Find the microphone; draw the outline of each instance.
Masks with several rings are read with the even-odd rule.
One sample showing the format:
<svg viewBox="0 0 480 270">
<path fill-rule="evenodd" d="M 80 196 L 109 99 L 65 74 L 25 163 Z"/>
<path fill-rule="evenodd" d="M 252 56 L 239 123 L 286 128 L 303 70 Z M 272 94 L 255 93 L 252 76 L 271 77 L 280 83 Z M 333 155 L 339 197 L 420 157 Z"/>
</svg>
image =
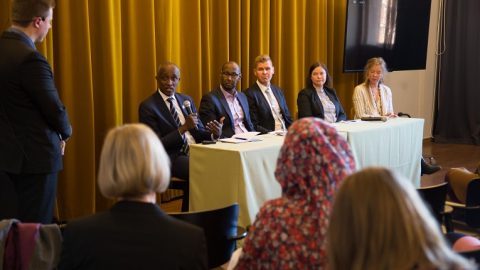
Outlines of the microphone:
<svg viewBox="0 0 480 270">
<path fill-rule="evenodd" d="M 191 108 L 191 104 L 189 100 L 185 100 L 183 103 L 183 105 L 186 110 L 188 115 L 194 114 L 193 113 L 193 112 Z"/>
<path fill-rule="evenodd" d="M 187 112 L 188 116 L 189 115 L 193 114 L 192 107 L 191 109 L 191 104 L 189 100 L 185 100 L 183 103 L 183 106 Z M 195 129 L 198 129 L 198 124 L 196 124 L 195 127 Z"/>
<path fill-rule="evenodd" d="M 397 115 L 400 117 L 405 116 L 409 118 L 411 118 L 411 116 L 407 113 L 399 112 Z"/>
</svg>

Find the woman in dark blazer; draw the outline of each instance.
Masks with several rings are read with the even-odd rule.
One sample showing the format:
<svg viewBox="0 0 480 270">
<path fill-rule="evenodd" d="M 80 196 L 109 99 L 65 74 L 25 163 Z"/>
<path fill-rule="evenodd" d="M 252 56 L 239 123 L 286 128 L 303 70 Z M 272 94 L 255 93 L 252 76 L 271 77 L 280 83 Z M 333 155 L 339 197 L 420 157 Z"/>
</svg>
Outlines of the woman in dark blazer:
<svg viewBox="0 0 480 270">
<path fill-rule="evenodd" d="M 306 80 L 306 87 L 299 92 L 297 100 L 298 112 L 298 118 L 309 117 L 317 117 L 331 123 L 346 120 L 346 114 L 339 100 L 335 90 L 326 86 L 329 85 L 330 77 L 326 65 L 320 62 L 318 62 L 311 65 L 309 71 L 309 76 Z"/>
<path fill-rule="evenodd" d="M 117 200 L 116 204 L 108 211 L 69 222 L 64 232 L 64 239 L 59 269 L 207 269 L 206 244 L 204 233 L 201 229 L 168 216 L 156 204 L 156 192 L 162 192 L 168 187 L 170 176 L 169 159 L 158 137 L 150 128 L 143 124 L 129 124 L 112 129 L 107 136 L 101 153 L 98 180 L 99 191 L 105 196 Z"/>
</svg>

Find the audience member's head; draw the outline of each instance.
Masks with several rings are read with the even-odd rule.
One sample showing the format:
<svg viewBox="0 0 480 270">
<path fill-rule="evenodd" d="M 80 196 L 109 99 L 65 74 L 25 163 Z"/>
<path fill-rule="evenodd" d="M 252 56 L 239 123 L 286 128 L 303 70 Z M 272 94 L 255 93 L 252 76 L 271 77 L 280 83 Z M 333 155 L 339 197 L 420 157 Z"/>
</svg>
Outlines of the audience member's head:
<svg viewBox="0 0 480 270">
<path fill-rule="evenodd" d="M 325 201 L 330 201 L 340 181 L 355 170 L 355 162 L 349 146 L 345 139 L 337 133 L 335 128 L 323 120 L 316 118 L 304 118 L 295 121 L 289 129 L 279 155 L 275 175 L 282 188 L 283 195 L 285 196 L 317 203 Z"/>
<path fill-rule="evenodd" d="M 368 59 L 366 64 L 364 68 L 364 84 L 369 85 L 374 82 L 378 84 L 383 82 L 384 75 L 388 72 L 386 63 L 382 57 L 375 57 Z"/>
<path fill-rule="evenodd" d="M 109 131 L 105 140 L 101 154 L 98 176 L 98 183 L 100 191 L 105 197 L 121 199 L 135 199 L 158 192 L 163 192 L 169 184 L 170 174 L 169 158 L 166 153 L 164 148 L 157 136 L 150 128 L 143 124 L 128 124 L 115 128 Z"/>
<path fill-rule="evenodd" d="M 282 188 L 282 197 L 266 202 L 262 207 L 251 229 L 243 247 L 243 253 L 239 260 L 238 269 L 320 269 L 326 265 L 325 239 L 333 197 L 338 186 L 343 179 L 355 170 L 355 164 L 353 156 L 345 139 L 337 133 L 335 128 L 319 118 L 303 118 L 293 123 L 289 128 L 277 162 L 275 175 Z"/>
<path fill-rule="evenodd" d="M 236 86 L 241 77 L 241 72 L 240 67 L 237 63 L 233 61 L 228 61 L 230 62 L 227 62 L 222 65 L 220 77 L 221 77 L 221 85 L 225 91 L 230 92 L 231 92 L 236 89 Z"/>
<path fill-rule="evenodd" d="M 330 84 L 330 77 L 326 64 L 325 64 L 321 62 L 315 62 L 310 66 L 308 76 L 306 79 L 306 86 L 310 88 L 321 88 L 324 86 L 329 86 Z"/>
<path fill-rule="evenodd" d="M 465 260 L 450 250 L 446 244 L 435 220 L 423 203 L 410 181 L 400 177 L 388 169 L 380 168 L 367 168 L 346 178 L 336 195 L 328 233 L 328 244 L 329 266 L 333 269 L 467 269 L 471 267 Z"/>
</svg>

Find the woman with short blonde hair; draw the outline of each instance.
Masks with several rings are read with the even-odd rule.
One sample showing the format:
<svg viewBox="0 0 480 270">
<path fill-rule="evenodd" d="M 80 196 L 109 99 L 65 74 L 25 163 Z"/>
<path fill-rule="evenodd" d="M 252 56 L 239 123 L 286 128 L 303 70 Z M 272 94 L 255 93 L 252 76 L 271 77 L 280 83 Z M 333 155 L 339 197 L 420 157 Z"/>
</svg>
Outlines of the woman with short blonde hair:
<svg viewBox="0 0 480 270">
<path fill-rule="evenodd" d="M 116 203 L 107 211 L 68 222 L 65 230 L 59 269 L 157 269 L 207 269 L 206 242 L 202 229 L 175 219 L 164 213 L 156 203 L 156 193 L 164 191 L 169 184 L 170 172 L 169 159 L 158 137 L 150 128 L 143 124 L 129 124 L 111 129 L 105 140 L 100 159 L 98 182 L 101 193 L 107 197 L 116 199 Z"/>
<path fill-rule="evenodd" d="M 106 137 L 100 158 L 100 167 L 98 175 L 98 183 L 100 191 L 105 197 L 112 198 L 125 198 L 145 195 L 149 193 L 162 192 L 167 188 L 170 180 L 170 169 L 164 169 L 170 167 L 170 160 L 156 134 L 148 127 L 142 124 L 131 124 L 115 128 L 110 131 Z"/>
<path fill-rule="evenodd" d="M 329 264 L 332 270 L 346 269 L 350 270 L 373 269 L 475 269 L 475 267 L 449 249 L 439 229 L 438 225 L 409 181 L 384 168 L 367 168 L 346 178 L 336 195 L 327 236 Z"/>
</svg>

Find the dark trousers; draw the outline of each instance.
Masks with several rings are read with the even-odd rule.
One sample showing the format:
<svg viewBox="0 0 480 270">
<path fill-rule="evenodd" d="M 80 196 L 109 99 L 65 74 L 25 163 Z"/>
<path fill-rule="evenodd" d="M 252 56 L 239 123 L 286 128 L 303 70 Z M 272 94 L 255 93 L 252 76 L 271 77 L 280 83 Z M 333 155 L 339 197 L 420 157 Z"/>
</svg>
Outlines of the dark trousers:
<svg viewBox="0 0 480 270">
<path fill-rule="evenodd" d="M 172 177 L 176 177 L 185 180 L 189 181 L 189 156 L 182 154 L 179 155 L 175 157 L 171 157 L 172 166 L 171 173 Z"/>
<path fill-rule="evenodd" d="M 57 185 L 57 172 L 44 174 L 13 174 L 4 172 L 0 172 L 0 219 L 10 218 L 14 218 L 18 219 L 22 222 L 28 222 L 48 224 L 52 223 Z"/>
</svg>

